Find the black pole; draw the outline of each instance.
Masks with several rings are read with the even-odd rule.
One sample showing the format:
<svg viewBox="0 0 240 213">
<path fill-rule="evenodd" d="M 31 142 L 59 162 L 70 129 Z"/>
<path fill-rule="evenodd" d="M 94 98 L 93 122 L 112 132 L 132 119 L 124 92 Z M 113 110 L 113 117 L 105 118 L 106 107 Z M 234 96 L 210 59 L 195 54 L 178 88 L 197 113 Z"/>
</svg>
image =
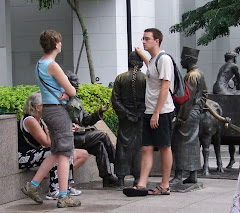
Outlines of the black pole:
<svg viewBox="0 0 240 213">
<path fill-rule="evenodd" d="M 126 0 L 127 14 L 127 30 L 128 46 L 128 54 L 129 56 L 130 52 L 132 52 L 132 39 L 131 24 L 131 0 Z"/>
</svg>

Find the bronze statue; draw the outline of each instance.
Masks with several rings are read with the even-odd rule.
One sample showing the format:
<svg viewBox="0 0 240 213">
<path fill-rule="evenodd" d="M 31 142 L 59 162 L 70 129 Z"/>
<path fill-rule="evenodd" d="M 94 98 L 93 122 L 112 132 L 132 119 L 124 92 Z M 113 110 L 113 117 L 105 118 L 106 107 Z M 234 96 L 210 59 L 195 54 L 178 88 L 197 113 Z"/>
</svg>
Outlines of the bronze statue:
<svg viewBox="0 0 240 213">
<path fill-rule="evenodd" d="M 224 172 L 221 157 L 220 147 L 221 145 L 221 134 L 224 123 L 219 117 L 222 116 L 222 109 L 220 105 L 216 102 L 209 99 L 207 99 L 206 104 L 200 116 L 199 130 L 199 134 L 198 134 L 201 146 L 202 146 L 202 151 L 204 163 L 203 166 L 203 175 L 207 176 L 210 175 L 209 168 L 209 148 L 211 144 L 211 142 L 214 146 L 215 156 L 216 154 L 217 170 L 219 172 Z"/>
<path fill-rule="evenodd" d="M 199 70 L 197 65 L 199 50 L 193 49 L 194 48 L 183 47 L 181 58 L 181 64 L 183 68 L 187 69 L 187 73 L 185 79 L 188 84 L 190 96 L 189 100 L 181 105 L 177 116 L 176 123 L 173 134 L 172 143 L 172 148 L 173 154 L 175 161 L 175 176 L 170 182 L 171 186 L 172 185 L 183 183 L 197 183 L 197 170 L 201 169 L 200 158 L 200 147 L 198 135 L 199 131 L 199 127 L 200 115 L 202 112 L 206 101 L 207 95 L 207 90 L 203 74 Z M 190 175 L 182 183 L 182 175 L 183 171 L 189 171 Z"/>
<path fill-rule="evenodd" d="M 90 114 L 86 111 L 85 111 L 83 105 L 79 118 L 72 122 L 79 124 L 80 128 L 77 132 L 74 132 L 74 142 L 75 148 L 83 149 L 87 150 L 89 154 L 96 156 L 97 167 L 99 171 L 99 175 L 103 180 L 103 187 L 108 187 L 113 186 L 117 181 L 116 177 L 113 176 L 111 167 L 111 163 L 115 164 L 115 149 L 107 133 L 98 130 L 93 126 L 95 123 L 103 118 L 103 113 L 108 109 L 108 105 L 102 107 L 94 113 Z M 65 71 L 65 75 L 66 74 L 71 84 L 75 87 L 78 92 L 79 82 L 77 75 L 70 71 Z"/>
<path fill-rule="evenodd" d="M 230 95 L 240 95 L 240 76 L 236 62 L 236 57 L 239 55 L 240 47 L 236 47 L 238 48 L 235 48 L 234 52 L 228 52 L 224 55 L 226 63 L 220 68 L 217 78 L 216 82 L 213 87 L 213 93 L 215 94 Z M 235 146 L 230 144 L 229 147 L 230 160 L 226 168 L 232 168 L 232 167 L 235 162 L 234 156 L 235 150 Z"/>
<path fill-rule="evenodd" d="M 236 52 L 228 52 L 224 55 L 225 59 L 225 63 L 226 62 L 220 69 L 218 74 L 217 79 L 213 87 L 213 92 L 214 94 L 218 94 L 231 95 L 240 94 L 240 76 L 236 62 L 236 58 L 238 55 L 238 53 Z"/>
<path fill-rule="evenodd" d="M 235 162 L 235 156 L 234 158 L 235 152 L 236 150 L 235 145 L 231 144 L 229 144 L 228 151 L 229 149 L 230 160 L 227 166 L 225 167 L 228 168 L 228 169 L 233 167 L 233 165 Z M 240 147 L 239 145 L 238 152 L 239 154 L 240 152 Z"/>
<path fill-rule="evenodd" d="M 120 188 L 124 188 L 124 177 L 127 175 L 133 175 L 135 179 L 134 185 L 136 185 L 140 176 L 141 147 L 142 127 L 142 117 L 145 110 L 145 88 L 146 84 L 145 79 L 145 75 L 139 70 L 143 66 L 143 62 L 134 50 L 129 56 L 129 71 L 128 71 L 117 76 L 114 83 L 112 94 L 112 104 L 115 111 L 118 116 L 119 120 L 119 126 L 117 138 L 116 154 L 115 163 L 115 174 L 117 175 Z"/>
</svg>

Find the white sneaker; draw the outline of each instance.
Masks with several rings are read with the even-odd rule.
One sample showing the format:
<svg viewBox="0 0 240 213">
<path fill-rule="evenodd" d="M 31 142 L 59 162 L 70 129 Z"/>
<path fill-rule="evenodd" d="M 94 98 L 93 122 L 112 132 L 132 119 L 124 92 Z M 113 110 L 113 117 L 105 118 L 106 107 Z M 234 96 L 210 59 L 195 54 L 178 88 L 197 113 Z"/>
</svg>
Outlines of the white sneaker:
<svg viewBox="0 0 240 213">
<path fill-rule="evenodd" d="M 57 200 L 59 195 L 59 191 L 57 189 L 56 191 L 50 192 L 48 192 L 47 196 L 46 194 L 46 199 L 49 200 Z"/>
<path fill-rule="evenodd" d="M 81 191 L 76 189 L 76 188 L 69 187 L 68 191 L 69 191 L 70 196 L 77 196 L 81 194 L 82 192 Z"/>
</svg>

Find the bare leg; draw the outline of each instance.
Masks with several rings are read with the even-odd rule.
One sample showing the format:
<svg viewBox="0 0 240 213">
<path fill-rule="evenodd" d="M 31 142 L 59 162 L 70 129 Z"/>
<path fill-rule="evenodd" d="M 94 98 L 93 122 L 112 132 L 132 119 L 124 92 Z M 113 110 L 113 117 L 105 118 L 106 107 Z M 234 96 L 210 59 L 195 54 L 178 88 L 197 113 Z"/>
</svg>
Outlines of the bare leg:
<svg viewBox="0 0 240 213">
<path fill-rule="evenodd" d="M 58 170 L 57 168 L 58 173 L 59 189 L 59 191 L 67 191 L 68 187 L 68 179 L 69 171 L 68 173 L 69 169 L 69 158 L 68 156 L 60 155 L 58 157 Z"/>
<path fill-rule="evenodd" d="M 149 174 L 152 168 L 153 162 L 153 151 L 154 147 L 152 146 L 143 146 L 142 148 L 142 152 L 141 165 L 140 178 L 138 184 L 138 186 L 141 186 L 146 187 L 148 179 Z"/>
<path fill-rule="evenodd" d="M 81 165 L 87 161 L 88 157 L 88 152 L 86 150 L 80 149 L 74 149 L 74 153 L 73 166 L 73 171 L 76 171 Z"/>
<path fill-rule="evenodd" d="M 44 178 L 57 162 L 58 161 L 58 157 L 59 156 L 50 154 L 42 163 L 40 166 L 33 179 L 35 181 L 38 183 L 41 183 L 42 179 Z"/>
<path fill-rule="evenodd" d="M 160 185 L 160 186 L 164 188 L 168 188 L 169 186 L 170 175 L 172 167 L 172 163 L 173 163 L 171 147 L 160 147 L 161 158 L 162 172 L 162 181 Z"/>
</svg>

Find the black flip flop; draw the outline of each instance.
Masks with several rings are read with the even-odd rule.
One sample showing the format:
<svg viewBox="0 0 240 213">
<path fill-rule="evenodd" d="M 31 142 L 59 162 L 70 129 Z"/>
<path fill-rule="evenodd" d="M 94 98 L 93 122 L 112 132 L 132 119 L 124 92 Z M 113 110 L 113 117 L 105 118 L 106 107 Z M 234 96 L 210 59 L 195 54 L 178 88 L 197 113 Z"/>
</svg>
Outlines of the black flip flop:
<svg viewBox="0 0 240 213">
<path fill-rule="evenodd" d="M 129 197 L 143 196 L 147 196 L 148 194 L 148 189 L 146 188 L 124 188 L 123 190 L 123 194 Z"/>
</svg>

